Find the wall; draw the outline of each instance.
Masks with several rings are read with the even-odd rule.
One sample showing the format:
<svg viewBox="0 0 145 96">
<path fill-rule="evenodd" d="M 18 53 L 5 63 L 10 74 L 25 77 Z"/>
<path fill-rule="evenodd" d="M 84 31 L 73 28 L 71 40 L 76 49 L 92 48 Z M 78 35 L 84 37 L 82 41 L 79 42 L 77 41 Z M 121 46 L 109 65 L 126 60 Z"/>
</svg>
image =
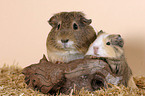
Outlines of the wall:
<svg viewBox="0 0 145 96">
<path fill-rule="evenodd" d="M 0 3 L 0 66 L 3 66 L 4 63 L 9 65 L 18 63 L 18 65 L 24 67 L 33 63 L 37 63 L 44 53 L 46 55 L 46 49 L 45 45 L 46 39 L 51 27 L 47 22 L 50 17 L 55 13 L 63 11 L 81 11 L 85 13 L 87 18 L 91 18 L 93 20 L 92 25 L 95 29 L 99 30 L 103 30 L 109 33 L 120 33 L 125 40 L 125 49 L 127 60 L 135 75 L 145 75 L 145 69 L 144 71 L 145 65 L 145 5 L 144 7 L 145 1 L 143 0 L 50 0 L 1 0 Z"/>
</svg>

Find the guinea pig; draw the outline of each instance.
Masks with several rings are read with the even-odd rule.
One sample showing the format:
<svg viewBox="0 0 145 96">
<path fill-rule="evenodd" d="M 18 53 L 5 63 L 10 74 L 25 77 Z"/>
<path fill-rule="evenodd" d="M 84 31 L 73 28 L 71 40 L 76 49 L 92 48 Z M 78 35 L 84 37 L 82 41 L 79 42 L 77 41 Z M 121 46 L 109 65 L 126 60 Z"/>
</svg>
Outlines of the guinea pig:
<svg viewBox="0 0 145 96">
<path fill-rule="evenodd" d="M 87 52 L 86 51 L 86 55 L 90 55 L 98 57 L 105 57 L 109 58 L 107 57 L 114 58 L 120 58 L 123 54 L 124 56 L 124 52 L 123 48 L 124 42 L 120 35 L 118 34 L 112 34 L 106 33 L 101 30 L 102 31 L 98 32 L 97 38 L 90 46 Z"/>
<path fill-rule="evenodd" d="M 84 56 L 87 51 L 89 46 L 96 38 L 96 33 L 92 26 L 90 25 L 92 21 L 91 19 L 86 19 L 84 13 L 80 12 L 60 12 L 62 13 L 58 13 L 51 17 L 49 21 L 48 21 L 52 28 L 49 34 L 48 35 L 46 43 L 48 57 L 50 61 L 54 63 L 59 62 L 65 62 L 65 63 L 76 59 L 80 59 L 84 58 Z"/>
<path fill-rule="evenodd" d="M 117 75 L 123 76 L 124 82 L 122 83 L 126 86 L 132 87 L 133 88 L 137 88 L 137 87 L 133 79 L 132 72 L 130 68 L 127 63 L 124 52 L 123 45 L 124 47 L 124 42 L 122 37 L 118 34 L 110 34 L 106 33 L 101 30 L 102 31 L 98 32 L 97 38 L 90 46 L 87 52 L 86 53 L 86 57 L 93 58 L 103 58 L 104 61 L 108 63 L 113 73 L 115 73 Z"/>
</svg>

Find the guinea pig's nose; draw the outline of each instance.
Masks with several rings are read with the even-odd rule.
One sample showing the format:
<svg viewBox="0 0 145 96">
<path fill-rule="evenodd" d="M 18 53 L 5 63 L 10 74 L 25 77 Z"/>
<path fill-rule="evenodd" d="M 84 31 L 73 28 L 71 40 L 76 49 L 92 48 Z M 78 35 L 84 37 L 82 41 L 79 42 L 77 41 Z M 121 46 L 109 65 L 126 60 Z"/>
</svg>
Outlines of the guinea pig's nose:
<svg viewBox="0 0 145 96">
<path fill-rule="evenodd" d="M 66 43 L 70 40 L 68 39 L 63 39 L 65 40 L 61 39 L 62 44 L 63 43 Z"/>
<path fill-rule="evenodd" d="M 94 54 L 97 55 L 98 51 L 99 48 L 96 46 L 93 47 L 94 51 Z"/>
</svg>

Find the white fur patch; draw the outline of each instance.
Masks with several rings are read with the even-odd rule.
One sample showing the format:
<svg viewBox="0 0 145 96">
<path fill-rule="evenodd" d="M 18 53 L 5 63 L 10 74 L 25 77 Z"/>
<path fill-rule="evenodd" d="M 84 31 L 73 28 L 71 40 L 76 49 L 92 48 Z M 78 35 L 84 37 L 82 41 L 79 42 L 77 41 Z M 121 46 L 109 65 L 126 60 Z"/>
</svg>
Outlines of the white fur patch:
<svg viewBox="0 0 145 96">
<path fill-rule="evenodd" d="M 74 42 L 75 41 L 69 41 L 66 43 L 62 43 L 61 40 L 58 40 L 57 43 L 61 45 L 65 48 L 76 48 L 73 46 Z"/>
<path fill-rule="evenodd" d="M 98 52 L 97 53 L 98 55 L 97 56 L 102 57 L 104 57 L 106 55 L 106 51 L 104 49 L 106 43 L 103 41 L 108 35 L 109 37 L 109 34 L 105 33 L 103 34 L 102 34 L 98 37 L 97 38 L 90 46 L 86 54 L 87 55 L 92 55 L 96 56 L 95 54 L 94 55 L 94 51 L 93 47 L 98 47 Z"/>
</svg>

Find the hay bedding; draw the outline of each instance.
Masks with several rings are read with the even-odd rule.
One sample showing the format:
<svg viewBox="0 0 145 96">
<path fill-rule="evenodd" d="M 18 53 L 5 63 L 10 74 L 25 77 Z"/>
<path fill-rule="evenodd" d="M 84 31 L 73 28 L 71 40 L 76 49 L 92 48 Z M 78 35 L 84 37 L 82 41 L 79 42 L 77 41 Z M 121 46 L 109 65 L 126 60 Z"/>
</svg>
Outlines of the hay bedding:
<svg viewBox="0 0 145 96">
<path fill-rule="evenodd" d="M 24 75 L 21 73 L 22 69 L 16 65 L 8 66 L 4 65 L 1 69 L 0 67 L 0 96 L 47 96 L 41 93 L 42 92 L 35 91 L 29 88 L 27 88 L 27 86 L 24 82 Z M 110 85 L 113 87 L 111 88 L 98 90 L 94 92 L 90 92 L 83 89 L 79 90 L 81 91 L 77 91 L 74 89 L 72 89 L 72 92 L 70 94 L 71 96 L 73 92 L 77 95 L 74 96 L 85 96 L 83 95 L 92 96 L 115 96 L 113 95 L 122 96 L 145 96 L 145 77 L 136 77 L 135 80 L 136 83 L 139 88 L 140 89 L 132 89 L 127 87 L 127 88 L 122 85 L 120 86 Z M 64 96 L 66 96 L 67 95 L 61 94 L 59 95 Z"/>
</svg>

